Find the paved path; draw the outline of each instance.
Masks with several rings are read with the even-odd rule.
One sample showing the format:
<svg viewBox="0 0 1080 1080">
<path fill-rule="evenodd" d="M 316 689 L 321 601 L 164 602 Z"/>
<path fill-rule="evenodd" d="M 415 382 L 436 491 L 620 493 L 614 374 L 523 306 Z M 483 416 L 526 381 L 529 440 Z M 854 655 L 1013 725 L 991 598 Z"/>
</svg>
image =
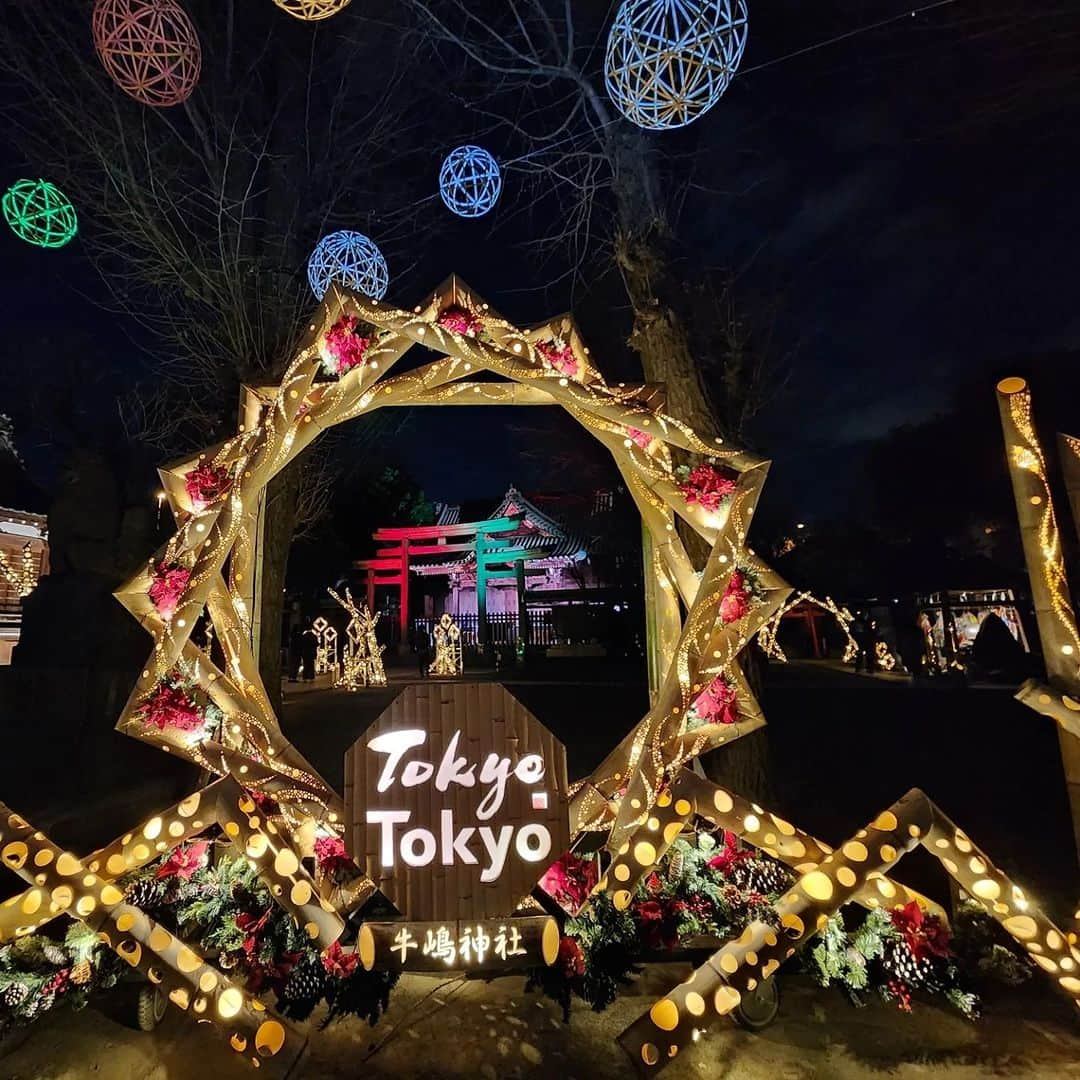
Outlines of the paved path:
<svg viewBox="0 0 1080 1080">
<path fill-rule="evenodd" d="M 990 1076 L 1032 1080 L 1080 1080 L 1080 1032 L 1067 1020 L 1066 1007 L 1032 994 L 995 1003 L 988 1017 L 974 1026 L 954 1014 L 920 1002 L 910 1017 L 878 1002 L 855 1010 L 834 992 L 820 990 L 802 977 L 785 980 L 780 1020 L 761 1034 L 748 1034 L 725 1021 L 684 1052 L 662 1074 L 671 1080 L 883 1080 L 983 1080 Z M 633 1075 L 629 1061 L 613 1039 L 688 969 L 675 964 L 650 968 L 606 1013 L 596 1014 L 576 1005 L 570 1025 L 563 1024 L 559 1010 L 546 1000 L 524 994 L 520 976 L 491 982 L 412 976 L 402 979 L 388 1014 L 375 1029 L 350 1018 L 320 1032 L 311 1024 L 310 1053 L 301 1075 L 306 1080 L 344 1080 L 357 1077 L 444 1078 L 606 1080 Z M 96 1076 L 132 1080 L 251 1080 L 252 1069 L 203 1027 L 188 1023 L 173 1010 L 155 1034 L 143 1034 L 91 1009 L 79 1014 L 61 1013 L 39 1024 L 26 1042 L 0 1059 L 0 1080 L 73 1080 Z M 268 1080 L 279 1077 L 269 1061 L 258 1075 Z"/>
<path fill-rule="evenodd" d="M 1057 752 L 1053 729 L 1002 693 L 927 690 L 836 672 L 793 669 L 770 671 L 765 698 L 781 812 L 829 840 L 840 840 L 910 786 L 921 785 L 1006 867 L 1015 871 L 1045 899 L 1058 884 L 1064 914 L 1076 896 L 1061 793 L 1052 773 Z M 1030 1080 L 1080 1080 L 1080 1036 L 1067 1006 L 1045 997 L 1038 973 L 1025 991 L 989 1004 L 988 1017 L 976 1026 L 934 1006 L 920 1005 L 910 1018 L 880 1003 L 854 1011 L 836 992 L 819 990 L 799 977 L 785 979 L 781 1018 L 767 1032 L 752 1036 L 725 1023 L 673 1062 L 665 1077 L 734 1080 L 980 1080 L 995 1075 Z M 577 1006 L 568 1029 L 551 1003 L 522 995 L 522 979 L 442 983 L 409 975 L 396 991 L 390 1013 L 375 1030 L 352 1019 L 313 1034 L 305 1078 L 402 1077 L 557 1077 L 561 1080 L 628 1076 L 631 1070 L 614 1037 L 687 971 L 673 964 L 668 972 L 652 967 L 603 1015 Z M 230 1080 L 253 1073 L 208 1034 L 172 1011 L 158 1031 L 148 1036 L 125 1026 L 116 1000 L 104 1000 L 108 1012 L 58 1013 L 35 1025 L 22 1045 L 0 1044 L 0 1080 L 70 1080 L 93 1076 L 155 1080 Z M 615 679 L 554 681 L 526 678 L 509 688 L 569 745 L 572 775 L 582 775 L 645 710 L 641 682 Z M 340 786 L 343 752 L 402 688 L 396 676 L 388 689 L 354 694 L 300 687 L 288 695 L 285 728 L 330 782 Z M 914 856 L 900 875 L 920 887 L 942 890 L 942 880 L 921 881 Z M 1017 813 L 1017 793 L 1023 793 L 1025 813 Z"/>
</svg>

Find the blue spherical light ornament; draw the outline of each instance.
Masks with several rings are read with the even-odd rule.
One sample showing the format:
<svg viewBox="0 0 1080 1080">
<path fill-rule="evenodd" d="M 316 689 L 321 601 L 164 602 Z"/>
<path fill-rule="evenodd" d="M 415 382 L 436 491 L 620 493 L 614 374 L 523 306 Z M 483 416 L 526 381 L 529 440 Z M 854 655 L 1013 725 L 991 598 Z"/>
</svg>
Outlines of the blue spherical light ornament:
<svg viewBox="0 0 1080 1080">
<path fill-rule="evenodd" d="M 456 148 L 446 157 L 440 170 L 439 183 L 441 196 L 446 206 L 455 213 L 466 218 L 481 217 L 493 208 L 501 193 L 502 179 L 500 168 L 493 156 L 483 148 L 466 145 Z"/>
<path fill-rule="evenodd" d="M 610 98 L 625 117 L 644 129 L 661 130 L 686 126 L 716 104 L 732 80 L 744 53 L 748 29 L 746 0 L 623 0 L 608 37 L 604 78 Z"/>
<path fill-rule="evenodd" d="M 340 230 L 323 237 L 313 251 L 308 264 L 308 280 L 315 295 L 320 301 L 333 282 L 375 299 L 382 299 L 388 287 L 388 268 L 381 251 L 367 236 L 354 231 Z"/>
</svg>

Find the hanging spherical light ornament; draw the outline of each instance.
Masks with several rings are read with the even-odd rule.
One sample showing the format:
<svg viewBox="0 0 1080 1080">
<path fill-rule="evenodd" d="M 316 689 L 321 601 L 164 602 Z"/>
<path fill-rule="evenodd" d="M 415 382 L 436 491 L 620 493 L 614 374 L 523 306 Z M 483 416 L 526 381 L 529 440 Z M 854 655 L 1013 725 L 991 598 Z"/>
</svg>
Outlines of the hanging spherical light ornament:
<svg viewBox="0 0 1080 1080">
<path fill-rule="evenodd" d="M 439 183 L 442 200 L 449 209 L 462 217 L 473 218 L 483 216 L 493 208 L 501 193 L 502 177 L 498 163 L 488 151 L 479 147 L 466 145 L 455 148 L 445 159 L 440 170 Z"/>
<path fill-rule="evenodd" d="M 331 283 L 336 283 L 375 299 L 382 299 L 388 286 L 388 268 L 381 251 L 369 238 L 357 232 L 342 230 L 326 235 L 316 246 L 308 262 L 308 279 L 315 296 L 321 301 Z"/>
<path fill-rule="evenodd" d="M 623 0 L 610 32 L 606 51 L 605 78 L 609 96 L 625 117 L 642 128 L 653 130 L 671 129 L 688 125 L 717 103 L 734 77 L 745 48 L 748 26 L 746 0 Z"/>
<path fill-rule="evenodd" d="M 23 179 L 16 182 L 5 193 L 2 200 L 3 216 L 16 235 L 27 242 L 45 248 L 59 248 L 68 243 L 77 233 L 77 215 L 73 205 L 56 186 L 44 180 Z"/>
<path fill-rule="evenodd" d="M 92 16 L 92 28 L 96 51 L 108 74 L 119 87 L 140 103 L 153 107 L 169 107 L 183 102 L 189 97 L 198 81 L 201 68 L 201 48 L 194 25 L 184 9 L 174 0 L 96 0 Z"/>
<path fill-rule="evenodd" d="M 328 18 L 336 14 L 349 4 L 350 0 L 273 0 L 277 6 L 294 17 L 303 21 L 316 21 Z"/>
</svg>

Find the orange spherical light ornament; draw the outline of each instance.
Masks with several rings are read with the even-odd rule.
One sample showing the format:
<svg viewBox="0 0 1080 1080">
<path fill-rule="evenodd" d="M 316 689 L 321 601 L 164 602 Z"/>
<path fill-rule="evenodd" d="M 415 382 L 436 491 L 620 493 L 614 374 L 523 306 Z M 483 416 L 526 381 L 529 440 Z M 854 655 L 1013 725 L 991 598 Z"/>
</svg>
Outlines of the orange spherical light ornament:
<svg viewBox="0 0 1080 1080">
<path fill-rule="evenodd" d="M 273 0 L 277 6 L 291 15 L 303 21 L 316 21 L 328 18 L 339 13 L 351 0 Z"/>
<path fill-rule="evenodd" d="M 190 96 L 198 80 L 201 68 L 201 48 L 194 25 L 184 9 L 174 0 L 96 0 L 92 16 L 92 28 L 96 51 L 108 74 L 119 87 L 140 103 L 153 107 L 168 107 L 181 103 Z"/>
</svg>

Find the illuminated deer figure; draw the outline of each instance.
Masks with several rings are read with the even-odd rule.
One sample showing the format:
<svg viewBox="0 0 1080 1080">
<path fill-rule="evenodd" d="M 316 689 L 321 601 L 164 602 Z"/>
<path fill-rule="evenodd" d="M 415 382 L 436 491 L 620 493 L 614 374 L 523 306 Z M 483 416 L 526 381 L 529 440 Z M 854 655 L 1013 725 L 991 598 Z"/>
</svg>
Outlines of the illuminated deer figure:
<svg viewBox="0 0 1080 1080">
<path fill-rule="evenodd" d="M 351 690 L 357 690 L 363 687 L 386 685 L 386 676 L 382 661 L 383 646 L 378 644 L 376 634 L 378 614 L 372 615 L 366 605 L 358 607 L 347 588 L 344 599 L 332 589 L 328 589 L 329 594 L 349 612 L 351 618 L 346 630 L 347 640 L 344 651 L 342 671 L 336 685 Z"/>
</svg>

